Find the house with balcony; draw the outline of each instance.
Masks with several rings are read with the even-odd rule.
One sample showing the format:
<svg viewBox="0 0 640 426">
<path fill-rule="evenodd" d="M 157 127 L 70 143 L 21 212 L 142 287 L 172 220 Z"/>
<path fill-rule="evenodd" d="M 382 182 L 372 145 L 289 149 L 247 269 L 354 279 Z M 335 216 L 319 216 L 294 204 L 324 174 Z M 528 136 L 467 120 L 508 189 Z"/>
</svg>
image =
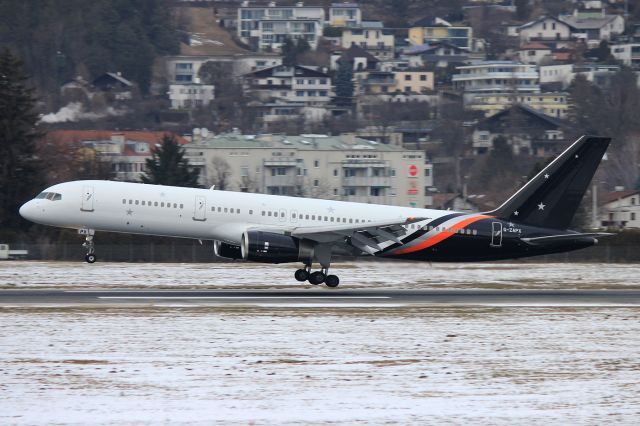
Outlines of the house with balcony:
<svg viewBox="0 0 640 426">
<path fill-rule="evenodd" d="M 426 161 L 424 152 L 417 150 L 408 150 L 398 146 L 384 144 L 356 137 L 352 134 L 333 136 L 318 134 L 286 135 L 275 134 L 247 135 L 235 132 L 203 138 L 187 145 L 185 149 L 189 158 L 200 158 L 203 165 L 201 175 L 203 185 L 215 184 L 212 162 L 214 158 L 224 158 L 230 167 L 229 189 L 280 195 L 291 195 L 348 201 L 418 207 L 424 207 L 431 204 L 431 193 L 426 189 L 433 186 L 433 166 Z M 288 221 L 294 218 L 295 211 L 287 211 L 284 219 Z M 332 216 L 326 212 L 314 212 L 318 214 Z M 332 214 L 341 217 L 339 209 Z"/>
<path fill-rule="evenodd" d="M 548 42 L 567 42 L 571 40 L 571 28 L 569 24 L 557 18 L 550 16 L 543 16 L 535 20 L 527 23 L 517 28 L 518 33 L 522 44 L 534 42 L 539 42 L 543 43 Z"/>
<path fill-rule="evenodd" d="M 620 70 L 620 66 L 616 65 L 590 64 L 559 64 L 555 65 L 540 66 L 540 84 L 548 90 L 565 90 L 569 87 L 576 75 L 581 75 L 598 87 L 605 89 L 609 87 L 613 78 Z"/>
<path fill-rule="evenodd" d="M 410 67 L 420 67 L 431 66 L 439 68 L 445 68 L 450 64 L 463 64 L 469 62 L 469 50 L 457 46 L 445 41 L 440 41 L 427 44 L 417 45 L 411 46 L 401 54 L 401 58 L 406 58 Z"/>
<path fill-rule="evenodd" d="M 357 73 L 355 78 L 356 84 L 356 93 L 360 95 L 415 94 L 425 94 L 433 91 L 434 87 L 434 76 L 433 72 L 421 71 L 372 71 L 368 72 Z"/>
<path fill-rule="evenodd" d="M 193 82 L 189 83 L 173 84 L 169 85 L 168 97 L 171 103 L 171 109 L 194 109 L 204 107 L 210 104 L 215 97 L 215 86 L 213 85 L 200 83 L 198 78 Z"/>
<path fill-rule="evenodd" d="M 469 52 L 473 50 L 473 31 L 471 26 L 455 25 L 441 18 L 432 16 L 427 16 L 414 23 L 409 30 L 409 42 L 413 45 L 417 45 L 432 44 L 438 42 L 446 42 L 460 48 L 465 49 Z"/>
<path fill-rule="evenodd" d="M 361 10 L 358 4 L 350 2 L 345 2 L 343 3 L 332 3 L 329 9 L 329 25 L 335 27 L 358 27 L 362 22 L 362 17 Z"/>
<path fill-rule="evenodd" d="M 381 61 L 395 58 L 395 39 L 393 35 L 386 32 L 382 23 L 378 21 L 362 21 L 360 25 L 344 28 L 341 37 L 341 47 L 347 49 L 354 45 L 359 46 Z"/>
<path fill-rule="evenodd" d="M 249 52 L 240 54 L 211 56 L 201 56 L 181 55 L 164 57 L 166 74 L 169 84 L 186 84 L 194 82 L 198 78 L 200 69 L 205 63 L 211 62 L 224 65 L 228 67 L 233 77 L 241 75 L 253 71 L 282 64 L 282 56 L 272 53 Z"/>
<path fill-rule="evenodd" d="M 519 62 L 526 64 L 535 65 L 540 65 L 541 62 L 545 60 L 551 60 L 553 51 L 552 48 L 547 45 L 537 42 L 532 42 L 521 45 L 518 51 L 518 58 Z"/>
<path fill-rule="evenodd" d="M 570 27 L 572 37 L 586 42 L 589 47 L 597 47 L 601 41 L 607 41 L 612 40 L 615 36 L 623 33 L 625 29 L 625 18 L 621 15 L 612 15 L 606 14 L 605 9 L 587 9 L 585 10 L 575 9 L 572 14 L 560 15 L 559 19 Z"/>
<path fill-rule="evenodd" d="M 458 73 L 452 76 L 452 81 L 455 89 L 462 92 L 465 104 L 471 103 L 476 96 L 483 94 L 510 93 L 519 94 L 532 94 L 540 92 L 539 77 L 536 66 L 512 61 L 485 61 L 457 67 Z"/>
<path fill-rule="evenodd" d="M 307 106 L 327 104 L 330 100 L 332 83 L 329 75 L 315 68 L 298 65 L 291 66 L 279 65 L 279 66 L 262 69 L 244 75 L 245 88 L 255 94 L 262 100 L 270 100 L 277 99 L 282 101 L 303 103 Z"/>
<path fill-rule="evenodd" d="M 624 43 L 615 43 L 610 46 L 611 53 L 613 57 L 620 61 L 625 65 L 630 67 L 636 70 L 640 70 L 640 42 L 626 42 Z"/>
<path fill-rule="evenodd" d="M 481 111 L 485 117 L 489 117 L 505 109 L 517 104 L 525 105 L 552 117 L 563 119 L 567 118 L 569 110 L 568 93 L 564 92 L 543 92 L 530 94 L 506 93 L 479 94 L 468 101 L 465 108 L 475 111 Z"/>
<path fill-rule="evenodd" d="M 568 124 L 562 120 L 547 115 L 525 105 L 516 104 L 480 121 L 474 130 L 472 136 L 473 155 L 480 155 L 488 153 L 493 147 L 493 142 L 496 137 L 501 136 L 505 137 L 508 141 L 515 154 L 535 155 L 541 157 L 547 157 L 558 153 L 566 147 L 565 131 L 569 128 Z"/>
<path fill-rule="evenodd" d="M 600 211 L 600 225 L 605 228 L 615 228 L 619 229 L 630 228 L 640 228 L 640 190 L 619 190 L 611 192 L 604 193 L 602 197 Z"/>
<path fill-rule="evenodd" d="M 114 179 L 126 181 L 139 181 L 146 169 L 146 160 L 152 158 L 152 151 L 156 145 L 160 144 L 165 132 L 136 131 L 81 130 L 54 130 L 47 133 L 46 141 L 63 147 L 76 148 L 85 148 L 93 151 L 98 161 L 110 164 Z M 173 134 L 180 145 L 185 145 L 188 141 L 182 137 Z"/>
<path fill-rule="evenodd" d="M 335 70 L 338 69 L 341 64 L 349 64 L 354 72 L 371 71 L 378 69 L 380 60 L 375 57 L 360 46 L 354 44 L 345 50 L 342 49 L 332 52 L 331 61 L 331 69 Z"/>
<path fill-rule="evenodd" d="M 298 2 L 291 6 L 278 6 L 274 0 L 265 5 L 251 5 L 249 1 L 243 1 L 238 10 L 238 17 L 237 34 L 240 39 L 254 49 L 263 51 L 270 49 L 276 50 L 280 49 L 285 38 L 303 38 L 311 45 L 312 49 L 316 49 L 318 38 L 322 35 L 325 19 L 325 12 L 321 6 L 305 6 L 303 2 Z"/>
</svg>

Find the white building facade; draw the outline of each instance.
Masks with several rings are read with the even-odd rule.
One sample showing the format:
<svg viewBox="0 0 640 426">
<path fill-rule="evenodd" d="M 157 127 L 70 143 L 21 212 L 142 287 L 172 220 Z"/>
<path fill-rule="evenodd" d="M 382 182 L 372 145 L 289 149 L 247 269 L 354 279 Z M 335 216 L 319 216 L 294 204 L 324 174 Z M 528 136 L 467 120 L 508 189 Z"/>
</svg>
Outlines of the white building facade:
<svg viewBox="0 0 640 426">
<path fill-rule="evenodd" d="M 424 151 L 406 150 L 398 146 L 386 145 L 358 138 L 353 135 L 332 136 L 320 135 L 287 136 L 283 135 L 245 135 L 231 133 L 200 140 L 186 146 L 187 157 L 195 165 L 202 165 L 203 184 L 215 184 L 215 177 L 214 158 L 222 159 L 229 165 L 228 186 L 229 190 L 331 199 L 346 201 L 418 207 L 431 206 L 431 196 L 428 188 L 433 186 L 433 165 L 426 163 Z"/>
<path fill-rule="evenodd" d="M 168 93 L 171 104 L 171 109 L 191 109 L 203 107 L 208 105 L 215 99 L 215 85 L 201 84 L 196 81 L 195 83 L 175 84 L 170 84 Z"/>
</svg>

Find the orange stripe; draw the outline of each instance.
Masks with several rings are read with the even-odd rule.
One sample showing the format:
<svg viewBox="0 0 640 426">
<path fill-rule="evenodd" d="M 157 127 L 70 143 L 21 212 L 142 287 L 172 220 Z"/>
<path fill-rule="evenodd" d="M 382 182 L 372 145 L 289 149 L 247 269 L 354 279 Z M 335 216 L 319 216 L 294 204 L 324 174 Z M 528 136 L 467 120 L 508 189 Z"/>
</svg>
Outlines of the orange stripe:
<svg viewBox="0 0 640 426">
<path fill-rule="evenodd" d="M 493 216 L 479 215 L 464 220 L 450 227 L 445 228 L 445 231 L 440 232 L 436 235 L 414 246 L 405 248 L 391 254 L 394 255 L 410 253 L 422 250 L 432 246 L 446 239 L 455 234 L 453 231 L 463 229 L 467 226 L 482 219 L 493 218 Z"/>
</svg>

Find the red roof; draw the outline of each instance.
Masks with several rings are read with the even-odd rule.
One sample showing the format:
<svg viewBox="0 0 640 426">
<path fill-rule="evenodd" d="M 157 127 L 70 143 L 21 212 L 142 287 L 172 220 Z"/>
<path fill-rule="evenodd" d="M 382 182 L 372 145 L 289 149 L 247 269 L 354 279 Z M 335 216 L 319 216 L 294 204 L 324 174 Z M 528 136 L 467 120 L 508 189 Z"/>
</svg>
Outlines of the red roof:
<svg viewBox="0 0 640 426">
<path fill-rule="evenodd" d="M 621 199 L 629 197 L 640 193 L 640 190 L 625 190 L 623 191 L 618 191 L 610 192 L 602 194 L 601 199 L 602 203 L 605 204 Z"/>
<path fill-rule="evenodd" d="M 551 50 L 549 46 L 542 44 L 543 43 L 531 42 L 533 43 L 526 44 L 520 47 L 520 50 Z"/>
<path fill-rule="evenodd" d="M 142 142 L 149 144 L 150 150 L 161 141 L 162 137 L 166 134 L 171 134 L 175 136 L 177 141 L 181 145 L 188 143 L 189 141 L 183 137 L 170 132 L 136 131 L 120 131 L 98 130 L 54 130 L 47 133 L 47 141 L 52 142 L 59 143 L 64 145 L 83 142 L 111 140 L 112 136 L 124 136 L 125 141 Z M 123 155 L 139 155 L 148 156 L 148 153 L 140 153 L 136 152 L 130 147 L 125 145 Z"/>
</svg>

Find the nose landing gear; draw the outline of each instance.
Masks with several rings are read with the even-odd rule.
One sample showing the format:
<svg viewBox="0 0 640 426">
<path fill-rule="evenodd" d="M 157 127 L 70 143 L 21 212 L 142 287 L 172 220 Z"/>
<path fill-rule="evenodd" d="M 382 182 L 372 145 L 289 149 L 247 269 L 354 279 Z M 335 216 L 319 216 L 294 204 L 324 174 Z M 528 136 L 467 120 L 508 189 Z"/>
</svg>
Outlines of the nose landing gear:
<svg viewBox="0 0 640 426">
<path fill-rule="evenodd" d="M 79 229 L 78 232 L 81 235 L 85 235 L 85 242 L 81 245 L 86 248 L 87 252 L 85 256 L 85 261 L 91 264 L 96 262 L 97 258 L 95 254 L 95 247 L 93 238 L 94 238 L 95 231 L 92 229 Z"/>
</svg>

